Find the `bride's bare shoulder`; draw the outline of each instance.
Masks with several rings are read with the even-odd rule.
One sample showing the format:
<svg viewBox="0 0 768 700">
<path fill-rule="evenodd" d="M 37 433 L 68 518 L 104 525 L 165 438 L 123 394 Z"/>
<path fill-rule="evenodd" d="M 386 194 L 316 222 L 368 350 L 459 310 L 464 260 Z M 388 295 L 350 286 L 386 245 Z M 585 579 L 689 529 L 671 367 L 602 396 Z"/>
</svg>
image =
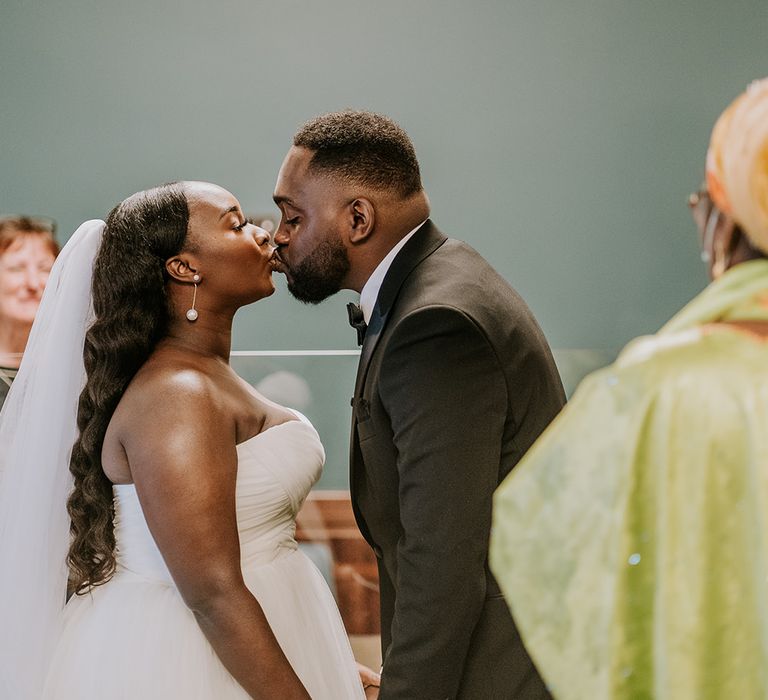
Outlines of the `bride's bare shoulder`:
<svg viewBox="0 0 768 700">
<path fill-rule="evenodd" d="M 219 384 L 202 363 L 180 356 L 154 355 L 139 369 L 126 388 L 113 414 L 108 433 L 123 442 L 125 436 L 140 434 L 146 436 L 165 431 L 172 425 L 177 431 L 185 425 L 199 425 L 201 421 L 228 420 L 228 414 Z"/>
</svg>

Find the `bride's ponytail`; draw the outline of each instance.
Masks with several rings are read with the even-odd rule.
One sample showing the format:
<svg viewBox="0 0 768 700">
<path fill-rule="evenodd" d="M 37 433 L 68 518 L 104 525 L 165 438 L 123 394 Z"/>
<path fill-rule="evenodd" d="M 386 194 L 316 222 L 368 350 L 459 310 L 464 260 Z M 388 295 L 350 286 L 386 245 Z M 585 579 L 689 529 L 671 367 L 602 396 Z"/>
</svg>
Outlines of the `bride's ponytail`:
<svg viewBox="0 0 768 700">
<path fill-rule="evenodd" d="M 71 454 L 70 470 L 74 477 L 74 488 L 67 505 L 71 523 L 71 543 L 68 556 L 71 585 L 78 594 L 109 581 L 115 569 L 114 511 L 112 485 L 102 470 L 101 453 L 107 426 L 126 387 L 167 330 L 169 318 L 164 262 L 182 249 L 186 240 L 189 218 L 188 202 L 181 184 L 172 183 L 133 195 L 113 209 L 107 220 L 101 246 L 94 267 L 92 290 L 95 319 L 85 336 L 84 358 L 87 380 L 79 399 L 77 422 L 79 435 Z"/>
</svg>

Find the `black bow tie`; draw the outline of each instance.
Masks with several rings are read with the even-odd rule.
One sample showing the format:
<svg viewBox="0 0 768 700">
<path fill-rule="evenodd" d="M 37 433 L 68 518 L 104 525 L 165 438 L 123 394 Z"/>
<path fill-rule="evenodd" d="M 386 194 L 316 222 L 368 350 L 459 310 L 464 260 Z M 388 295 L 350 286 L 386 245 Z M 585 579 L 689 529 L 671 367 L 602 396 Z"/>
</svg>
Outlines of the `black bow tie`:
<svg viewBox="0 0 768 700">
<path fill-rule="evenodd" d="M 352 327 L 356 329 L 357 333 L 357 343 L 362 346 L 367 327 L 362 310 L 356 303 L 347 303 L 347 309 L 349 318 L 349 322 Z"/>
</svg>

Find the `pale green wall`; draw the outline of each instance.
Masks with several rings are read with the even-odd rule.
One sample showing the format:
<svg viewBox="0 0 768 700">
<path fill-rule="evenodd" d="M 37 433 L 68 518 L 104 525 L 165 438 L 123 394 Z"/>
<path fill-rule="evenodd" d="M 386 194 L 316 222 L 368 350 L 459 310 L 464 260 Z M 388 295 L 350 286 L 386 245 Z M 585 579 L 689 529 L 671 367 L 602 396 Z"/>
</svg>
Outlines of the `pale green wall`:
<svg viewBox="0 0 768 700">
<path fill-rule="evenodd" d="M 139 188 L 174 178 L 206 178 L 232 189 L 251 210 L 269 210 L 275 174 L 297 124 L 318 112 L 349 106 L 377 109 L 398 118 L 415 141 L 436 221 L 448 232 L 472 243 L 524 294 L 557 347 L 616 347 L 638 333 L 651 331 L 703 285 L 684 200 L 699 181 L 709 130 L 717 113 L 751 79 L 768 73 L 768 3 L 764 0 L 587 0 L 482 2 L 325 0 L 321 2 L 234 0 L 171 2 L 160 0 L 0 0 L 0 211 L 36 211 L 57 217 L 66 233 L 82 219 L 104 215 L 115 202 Z M 236 347 L 352 347 L 338 299 L 318 309 L 302 309 L 283 293 L 260 308 L 242 312 Z"/>
<path fill-rule="evenodd" d="M 316 113 L 348 106 L 376 109 L 397 118 L 414 139 L 437 224 L 476 247 L 524 294 L 556 348 L 617 348 L 636 335 L 654 330 L 705 283 L 684 198 L 700 181 L 708 133 L 718 112 L 753 78 L 768 74 L 768 2 L 764 0 L 647 0 L 475 1 L 231 0 L 171 2 L 160 0 L 0 0 L 0 211 L 46 213 L 58 219 L 66 236 L 82 219 L 105 215 L 112 205 L 135 190 L 170 179 L 205 178 L 230 188 L 250 211 L 270 211 L 274 177 L 297 124 Z M 281 287 L 277 296 L 238 315 L 235 348 L 354 348 L 353 335 L 344 322 L 343 299 L 336 298 L 315 309 L 298 306 Z"/>
</svg>

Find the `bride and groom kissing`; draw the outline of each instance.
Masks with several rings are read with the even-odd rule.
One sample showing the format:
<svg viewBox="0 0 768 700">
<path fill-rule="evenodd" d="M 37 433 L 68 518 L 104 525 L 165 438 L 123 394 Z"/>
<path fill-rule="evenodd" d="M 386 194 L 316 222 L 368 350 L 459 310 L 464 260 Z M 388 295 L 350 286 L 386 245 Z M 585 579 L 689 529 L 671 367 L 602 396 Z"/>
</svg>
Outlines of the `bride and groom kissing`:
<svg viewBox="0 0 768 700">
<path fill-rule="evenodd" d="M 0 419 L 0 565 L 7 574 L 0 582 L 3 636 L 0 651 L 0 697 L 87 700 L 93 698 L 216 700 L 259 698 L 334 700 L 374 697 L 384 700 L 550 698 L 521 640 L 487 562 L 493 491 L 561 408 L 565 397 L 547 342 L 523 300 L 472 248 L 442 234 L 432 222 L 413 146 L 404 131 L 386 116 L 347 110 L 314 118 L 299 130 L 278 174 L 274 196 L 282 217 L 273 239 L 247 221 L 235 196 L 211 183 L 179 182 L 139 192 L 117 205 L 105 221 L 86 221 L 71 238 L 54 267 L 20 370 Z M 295 515 L 319 474 L 325 456 L 317 434 L 305 417 L 258 394 L 229 368 L 232 318 L 238 308 L 273 294 L 272 272 L 285 273 L 289 290 L 300 301 L 317 304 L 344 288 L 360 292 L 360 306 L 349 309 L 362 347 L 353 400 L 349 485 L 357 523 L 376 556 L 381 589 L 382 676 L 355 664 L 335 603 L 320 574 L 298 549 L 294 537 Z"/>
</svg>

